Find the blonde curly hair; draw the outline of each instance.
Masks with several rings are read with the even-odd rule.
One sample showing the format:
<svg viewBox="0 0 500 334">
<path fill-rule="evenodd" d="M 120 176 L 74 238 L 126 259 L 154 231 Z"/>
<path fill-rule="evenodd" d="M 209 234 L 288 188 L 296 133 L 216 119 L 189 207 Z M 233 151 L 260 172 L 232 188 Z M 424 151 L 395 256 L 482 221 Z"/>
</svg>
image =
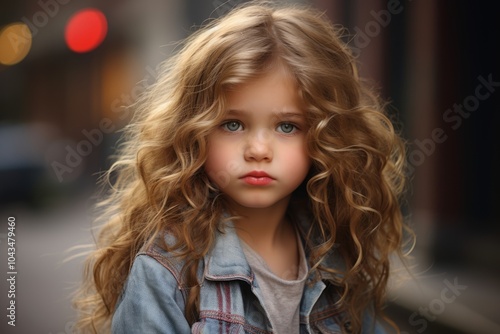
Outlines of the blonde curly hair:
<svg viewBox="0 0 500 334">
<path fill-rule="evenodd" d="M 99 204 L 103 211 L 99 219 L 103 222 L 96 240 L 96 249 L 86 259 L 83 283 L 75 300 L 80 317 L 76 327 L 83 332 L 109 332 L 111 318 L 135 256 L 139 250 L 167 231 L 178 241 L 168 249 L 184 259 L 187 284 L 191 287 L 185 313 L 189 322 L 196 322 L 199 293 L 197 278 L 198 263 L 213 245 L 215 233 L 223 217 L 224 203 L 216 186 L 211 183 L 203 168 L 207 155 L 207 137 L 223 120 L 225 113 L 225 92 L 228 87 L 243 83 L 264 73 L 271 63 L 278 62 L 286 67 L 296 80 L 305 106 L 308 125 L 307 144 L 312 166 L 304 185 L 294 193 L 294 199 L 304 202 L 303 208 L 313 221 L 307 234 L 310 266 L 321 276 L 321 272 L 334 273 L 333 284 L 339 287 L 342 297 L 338 304 L 350 314 L 353 332 L 360 331 L 362 312 L 373 305 L 378 314 L 382 314 L 392 252 L 401 254 L 405 226 L 400 207 L 404 184 L 405 145 L 388 118 L 378 96 L 365 86 L 358 76 L 355 58 L 342 39 L 343 30 L 332 25 L 324 14 L 309 8 L 293 6 L 279 7 L 262 2 L 252 2 L 237 8 L 221 19 L 214 20 L 188 38 L 178 52 L 164 63 L 158 81 L 135 103 L 135 118 L 126 131 L 118 160 L 107 173 L 115 179 L 106 198 Z M 335 246 L 345 263 L 345 269 L 322 267 L 321 260 Z"/>
</svg>

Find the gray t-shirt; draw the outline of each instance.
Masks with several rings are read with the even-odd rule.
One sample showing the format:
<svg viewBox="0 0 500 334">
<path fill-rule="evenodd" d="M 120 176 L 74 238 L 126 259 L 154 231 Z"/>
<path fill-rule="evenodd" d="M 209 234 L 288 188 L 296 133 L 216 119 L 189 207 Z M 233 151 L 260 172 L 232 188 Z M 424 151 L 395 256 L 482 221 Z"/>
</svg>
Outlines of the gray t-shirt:
<svg viewBox="0 0 500 334">
<path fill-rule="evenodd" d="M 288 273 L 284 273 L 285 279 L 279 277 L 270 270 L 264 259 L 242 240 L 243 250 L 249 264 L 255 275 L 257 283 L 263 294 L 264 302 L 263 306 L 269 317 L 274 333 L 283 334 L 298 334 L 300 331 L 300 304 L 307 275 L 307 267 L 305 255 L 302 244 L 298 237 L 299 253 L 300 257 L 298 271 L 296 267 Z M 294 272 L 298 272 L 297 277 L 290 277 Z"/>
</svg>

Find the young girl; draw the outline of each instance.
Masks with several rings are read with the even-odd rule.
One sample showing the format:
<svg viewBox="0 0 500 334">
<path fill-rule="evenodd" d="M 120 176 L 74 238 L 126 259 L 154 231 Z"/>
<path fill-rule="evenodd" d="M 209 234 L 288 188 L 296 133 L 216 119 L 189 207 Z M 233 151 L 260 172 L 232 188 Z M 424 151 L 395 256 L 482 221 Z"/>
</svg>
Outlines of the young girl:
<svg viewBox="0 0 500 334">
<path fill-rule="evenodd" d="M 400 252 L 404 226 L 398 201 L 403 189 L 404 146 L 374 95 L 360 83 L 351 51 L 341 41 L 340 33 L 322 14 L 310 9 L 293 7 L 275 8 L 268 4 L 252 2 L 211 23 L 190 37 L 182 49 L 167 62 L 157 84 L 139 101 L 136 119 L 129 128 L 120 158 L 108 173 L 117 177 L 109 197 L 102 203 L 105 221 L 97 240 L 97 249 L 87 260 L 84 285 L 76 304 L 82 313 L 77 327 L 83 332 L 147 333 L 378 333 L 383 331 L 383 307 L 391 254 Z"/>
</svg>

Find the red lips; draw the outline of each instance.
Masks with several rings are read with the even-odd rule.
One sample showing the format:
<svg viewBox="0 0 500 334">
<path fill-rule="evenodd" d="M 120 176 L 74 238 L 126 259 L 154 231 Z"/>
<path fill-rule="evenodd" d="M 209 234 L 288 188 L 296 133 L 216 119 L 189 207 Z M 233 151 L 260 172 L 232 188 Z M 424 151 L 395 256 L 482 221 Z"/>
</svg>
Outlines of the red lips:
<svg viewBox="0 0 500 334">
<path fill-rule="evenodd" d="M 263 185 L 267 185 L 274 181 L 274 178 L 268 175 L 266 172 L 262 171 L 252 171 L 240 178 L 244 181 L 244 182 L 250 185 L 257 185 L 255 186 Z"/>
</svg>

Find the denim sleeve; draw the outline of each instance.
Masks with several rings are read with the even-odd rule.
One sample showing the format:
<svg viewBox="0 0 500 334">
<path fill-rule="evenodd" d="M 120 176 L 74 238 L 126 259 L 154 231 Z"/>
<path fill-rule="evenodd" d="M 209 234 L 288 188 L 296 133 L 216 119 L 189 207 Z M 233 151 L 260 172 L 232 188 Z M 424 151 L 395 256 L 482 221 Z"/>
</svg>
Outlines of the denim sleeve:
<svg viewBox="0 0 500 334">
<path fill-rule="evenodd" d="M 152 257 L 145 255 L 140 255 L 136 257 L 112 319 L 112 333 L 122 334 L 143 333 L 172 333 L 179 334 L 192 332 L 184 314 L 184 299 L 173 274 Z"/>
</svg>

